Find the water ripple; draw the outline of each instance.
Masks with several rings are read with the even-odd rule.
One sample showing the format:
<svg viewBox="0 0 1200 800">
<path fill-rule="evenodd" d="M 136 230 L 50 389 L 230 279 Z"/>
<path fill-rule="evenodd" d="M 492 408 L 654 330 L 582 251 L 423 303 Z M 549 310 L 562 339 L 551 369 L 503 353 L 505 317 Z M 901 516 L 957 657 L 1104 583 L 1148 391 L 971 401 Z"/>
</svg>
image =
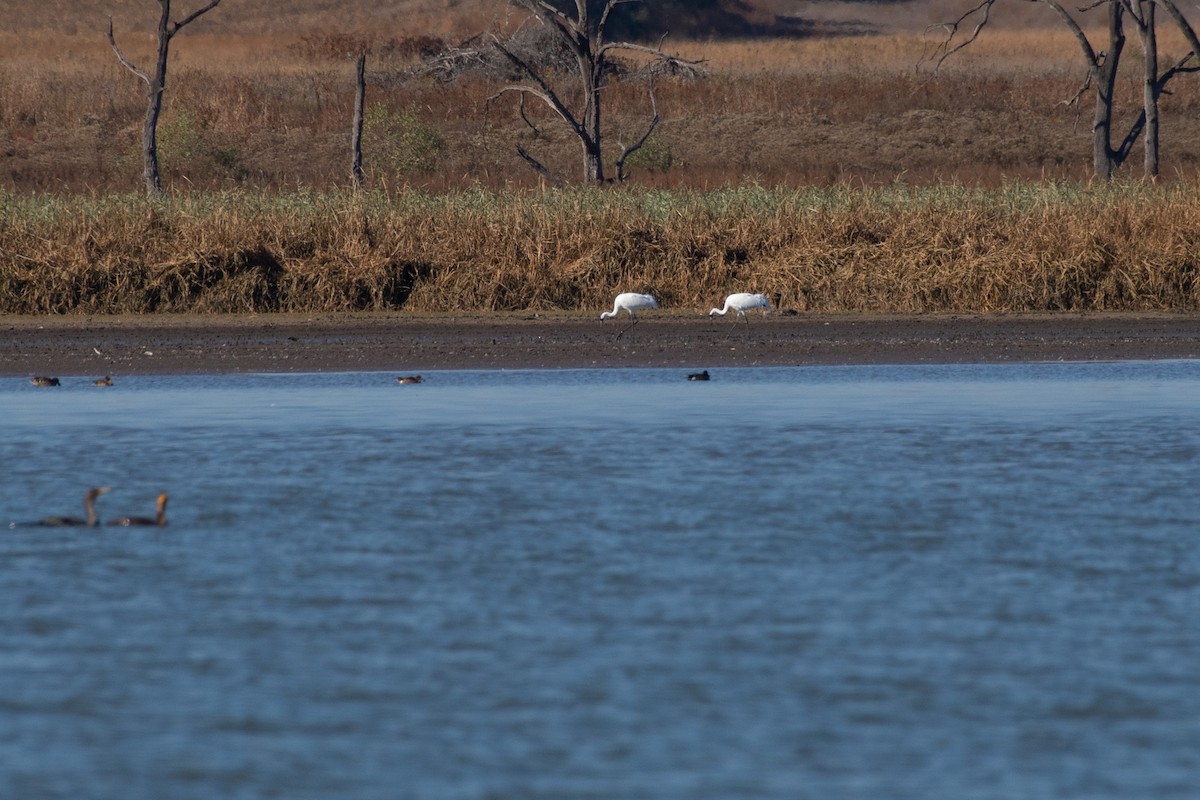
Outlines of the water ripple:
<svg viewBox="0 0 1200 800">
<path fill-rule="evenodd" d="M 381 375 L 153 377 L 123 379 L 120 393 L 38 392 L 22 381 L 0 381 L 6 417 L 0 520 L 79 512 L 86 486 L 113 485 L 100 501 L 102 516 L 151 513 L 156 492 L 171 491 L 170 527 L 160 530 L 11 528 L 0 539 L 0 597 L 11 612 L 0 621 L 0 797 L 577 798 L 1190 798 L 1200 777 L 1199 637 L 1196 458 L 1200 450 L 1200 365 L 1169 363 L 721 370 L 702 388 L 669 370 L 433 373 L 403 393 Z"/>
</svg>

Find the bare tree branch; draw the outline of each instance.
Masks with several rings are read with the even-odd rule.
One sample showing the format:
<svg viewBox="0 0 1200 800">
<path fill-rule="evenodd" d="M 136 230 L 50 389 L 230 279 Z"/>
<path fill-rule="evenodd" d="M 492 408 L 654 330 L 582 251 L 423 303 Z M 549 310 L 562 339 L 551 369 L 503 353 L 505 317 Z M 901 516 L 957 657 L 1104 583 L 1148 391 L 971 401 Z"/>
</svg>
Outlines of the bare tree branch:
<svg viewBox="0 0 1200 800">
<path fill-rule="evenodd" d="M 499 89 L 488 98 L 489 102 L 498 99 L 505 94 L 512 93 L 517 93 L 520 99 L 522 116 L 524 117 L 524 100 L 526 95 L 530 95 L 542 100 L 552 109 L 557 112 L 551 97 L 545 93 L 532 87 L 519 85 L 509 85 Z M 532 123 L 528 123 L 530 128 L 537 129 Z"/>
<path fill-rule="evenodd" d="M 172 36 L 182 28 L 189 24 L 199 17 L 216 7 L 221 0 L 211 0 L 211 2 L 186 17 L 181 21 L 175 22 L 171 34 Z"/>
<path fill-rule="evenodd" d="M 571 19 L 559 9 L 545 0 L 513 0 L 514 4 L 531 12 L 539 18 L 556 25 L 563 31 L 569 33 L 574 31 L 574 26 Z M 577 11 L 582 11 L 581 18 L 586 19 L 586 5 L 580 6 L 586 0 L 576 0 Z"/>
<path fill-rule="evenodd" d="M 606 4 L 602 12 L 601 18 L 597 26 L 597 41 L 603 42 L 610 14 L 617 6 L 629 3 L 640 2 L 640 0 L 615 0 Z M 585 0 L 577 0 L 577 3 L 587 2 Z"/>
<path fill-rule="evenodd" d="M 1082 28 L 1057 0 L 1034 0 L 1044 3 L 1052 8 L 1060 17 L 1070 30 L 1076 39 L 1087 62 L 1090 69 L 1096 70 L 1100 68 L 1106 57 L 1103 52 L 1097 53 L 1091 44 Z M 1106 5 L 1113 0 L 1098 0 L 1095 6 Z"/>
<path fill-rule="evenodd" d="M 1093 72 L 1089 69 L 1086 74 L 1083 82 L 1075 95 L 1065 100 L 1059 101 L 1058 105 L 1064 106 L 1068 108 L 1074 107 L 1075 111 L 1072 127 L 1073 132 L 1078 130 L 1082 111 L 1082 107 L 1079 101 L 1091 86 L 1093 77 Z"/>
<path fill-rule="evenodd" d="M 1119 146 L 1112 151 L 1117 164 L 1122 164 L 1132 152 L 1133 148 L 1146 126 L 1147 120 L 1146 110 L 1144 108 L 1131 126 L 1125 137 Z"/>
<path fill-rule="evenodd" d="M 518 145 L 516 149 L 519 156 L 535 170 L 539 174 L 555 185 L 561 185 L 563 182 L 560 178 L 527 152 L 524 148 Z"/>
<path fill-rule="evenodd" d="M 926 29 L 927 34 L 935 28 L 942 28 L 946 33 L 941 42 L 931 48 L 927 41 L 917 65 L 918 71 L 923 64 L 934 61 L 932 72 L 937 73 L 943 63 L 954 54 L 973 43 L 990 20 L 990 13 L 995 0 L 982 0 L 978 4 L 951 22 L 933 26 Z M 966 39 L 958 44 L 953 44 L 961 26 L 971 18 L 981 13 L 983 17 L 976 24 Z"/>
<path fill-rule="evenodd" d="M 1165 9 L 1187 40 L 1192 50 L 1190 56 L 1200 57 L 1200 39 L 1193 28 L 1184 17 L 1172 0 L 1156 0 L 1159 6 Z"/>
<path fill-rule="evenodd" d="M 605 56 L 611 51 L 621 50 L 637 52 L 653 56 L 655 62 L 664 64 L 672 74 L 684 74 L 691 76 L 699 74 L 705 61 L 701 60 L 691 60 L 671 55 L 658 48 L 627 42 L 614 42 L 603 45 L 598 51 L 599 55 Z"/>
<path fill-rule="evenodd" d="M 622 153 L 615 163 L 618 181 L 622 182 L 626 180 L 625 163 L 628 157 L 643 147 L 661 120 L 661 117 L 657 109 L 656 101 L 653 89 L 653 83 L 651 82 L 649 93 L 653 113 L 653 117 L 647 129 L 639 139 L 632 145 L 627 147 L 622 146 Z"/>
<path fill-rule="evenodd" d="M 149 86 L 152 80 L 149 75 L 134 65 L 126 58 L 117 45 L 115 40 L 112 17 L 110 15 L 107 33 L 108 40 L 120 63 L 135 75 L 144 81 Z"/>
<path fill-rule="evenodd" d="M 535 137 L 540 135 L 540 130 L 526 114 L 525 105 L 525 94 L 521 92 L 519 102 L 519 112 L 522 119 L 533 132 Z"/>
<path fill-rule="evenodd" d="M 1192 66 L 1186 66 L 1187 62 L 1191 61 L 1194 57 L 1194 53 L 1190 52 L 1184 56 L 1174 65 L 1163 72 L 1159 81 L 1161 92 L 1165 94 L 1173 94 L 1166 91 L 1165 87 L 1168 82 L 1177 75 L 1200 72 L 1200 65 Z"/>
<path fill-rule="evenodd" d="M 534 68 L 506 47 L 497 39 L 493 41 L 494 46 L 532 81 L 537 85 L 536 89 L 528 86 L 516 85 L 504 87 L 492 97 L 506 92 L 517 91 L 538 97 L 548 104 L 572 129 L 577 136 L 582 135 L 584 131 L 582 124 L 578 121 L 569 109 Z"/>
</svg>

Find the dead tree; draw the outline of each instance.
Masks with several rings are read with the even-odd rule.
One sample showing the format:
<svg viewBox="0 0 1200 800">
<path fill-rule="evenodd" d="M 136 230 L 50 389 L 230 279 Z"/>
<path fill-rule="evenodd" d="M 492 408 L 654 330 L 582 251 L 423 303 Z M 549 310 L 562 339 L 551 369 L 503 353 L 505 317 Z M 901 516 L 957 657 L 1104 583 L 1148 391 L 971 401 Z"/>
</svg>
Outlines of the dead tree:
<svg viewBox="0 0 1200 800">
<path fill-rule="evenodd" d="M 1200 52 L 1200 43 L 1194 30 L 1171 0 L 1123 0 L 1137 30 L 1143 48 L 1143 109 L 1141 117 L 1145 122 L 1144 145 L 1144 175 L 1148 178 L 1156 178 L 1159 173 L 1159 143 L 1160 125 L 1159 100 L 1170 80 L 1178 74 L 1200 70 L 1195 63 L 1196 54 Z M 1192 49 L 1174 64 L 1160 72 L 1155 9 L 1160 5 L 1165 9 L 1187 40 Z"/>
<path fill-rule="evenodd" d="M 1093 47 L 1082 27 L 1057 0 L 1034 0 L 1046 3 L 1055 11 L 1077 40 L 1087 67 L 1087 78 L 1073 102 L 1085 93 L 1088 85 L 1096 87 L 1092 131 L 1093 173 L 1096 178 L 1111 179 L 1115 171 L 1125 160 L 1139 132 L 1140 124 L 1135 122 L 1119 147 L 1113 147 L 1113 121 L 1116 84 L 1120 59 L 1125 43 L 1123 20 L 1124 4 L 1115 0 L 1107 0 L 1107 27 L 1108 49 L 1100 51 Z"/>
<path fill-rule="evenodd" d="M 362 138 L 364 123 L 365 88 L 366 84 L 365 75 L 366 51 L 359 53 L 356 70 L 356 85 L 355 102 L 352 123 L 352 178 L 356 187 L 362 187 L 364 182 L 364 174 L 362 164 Z"/>
<path fill-rule="evenodd" d="M 1127 159 L 1140 137 L 1144 141 L 1144 176 L 1154 180 L 1159 171 L 1159 100 L 1169 82 L 1178 75 L 1200 69 L 1195 63 L 1200 44 L 1192 27 L 1171 0 L 1098 0 L 1080 9 L 1080 14 L 1102 7 L 1106 13 L 1106 48 L 1096 48 L 1080 23 L 1058 0 L 1030 0 L 1050 7 L 1066 26 L 1078 43 L 1086 66 L 1086 77 L 1079 91 L 1068 102 L 1075 105 L 1091 88 L 1094 92 L 1092 127 L 1093 175 L 1107 181 Z M 1133 21 L 1144 49 L 1142 110 L 1117 145 L 1113 130 L 1118 69 L 1125 44 L 1125 20 L 1128 15 Z M 953 54 L 974 42 L 989 22 L 996 0 L 983 0 L 944 27 L 945 36 L 923 60 L 933 61 L 935 71 Z M 1170 68 L 1160 71 L 1157 46 L 1155 5 L 1163 7 L 1184 35 L 1192 49 Z M 969 24 L 972 30 L 962 40 L 956 40 L 960 29 Z"/>
<path fill-rule="evenodd" d="M 612 55 L 619 51 L 637 53 L 650 60 L 651 65 L 665 72 L 697 74 L 701 63 L 666 54 L 662 49 L 623 41 L 610 42 L 605 38 L 609 17 L 617 6 L 639 0 L 605 0 L 597 16 L 592 16 L 588 0 L 574 0 L 575 11 L 573 16 L 559 9 L 548 0 L 510 0 L 514 5 L 530 13 L 539 23 L 547 26 L 571 53 L 575 63 L 575 75 L 556 88 L 549 70 L 540 68 L 495 36 L 492 44 L 516 69 L 522 81 L 502 87 L 488 102 L 513 93 L 519 95 L 521 117 L 533 128 L 525 112 L 526 97 L 544 102 L 570 129 L 582 146 L 584 181 L 595 183 L 607 183 L 603 153 L 603 90 L 613 71 Z M 661 120 L 654 103 L 653 86 L 651 82 L 648 87 L 653 113 L 644 133 L 630 145 L 624 147 L 615 165 L 618 180 L 625 179 L 624 165 L 629 156 L 644 145 Z M 555 179 L 551 171 L 522 147 L 517 147 L 518 154 L 534 169 L 548 178 Z M 574 104 L 563 98 L 576 97 Z"/>
<path fill-rule="evenodd" d="M 162 192 L 157 152 L 157 126 L 163 103 L 170 41 L 181 29 L 217 6 L 221 0 L 211 0 L 204 6 L 178 21 L 171 21 L 171 0 L 158 0 L 161 10 L 157 33 L 158 46 L 156 63 L 153 75 L 138 68 L 126 58 L 116 44 L 111 15 L 107 32 L 108 40 L 121 64 L 144 82 L 147 88 L 147 110 L 143 128 L 143 149 L 144 177 L 147 193 L 152 196 Z"/>
</svg>

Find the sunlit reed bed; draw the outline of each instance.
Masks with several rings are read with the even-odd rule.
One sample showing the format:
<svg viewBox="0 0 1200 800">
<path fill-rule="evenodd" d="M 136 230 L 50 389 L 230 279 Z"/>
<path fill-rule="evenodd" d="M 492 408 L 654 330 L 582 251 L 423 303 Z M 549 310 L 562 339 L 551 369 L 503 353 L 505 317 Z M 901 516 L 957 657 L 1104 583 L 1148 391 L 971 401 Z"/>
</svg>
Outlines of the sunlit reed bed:
<svg viewBox="0 0 1200 800">
<path fill-rule="evenodd" d="M 980 189 L 951 185 L 924 187 L 777 189 L 754 185 L 711 191 L 600 190 L 398 192 L 193 193 L 151 201 L 135 195 L 71 197 L 0 194 L 0 312 L 18 314 L 410 310 L 415 312 L 575 310 L 607 308 L 615 291 L 652 292 L 666 309 L 696 306 L 733 291 L 764 292 L 776 308 L 815 312 L 927 313 L 1083 310 L 1196 310 L 1196 271 L 1200 248 L 1200 200 L 1194 186 L 1042 184 Z"/>
</svg>

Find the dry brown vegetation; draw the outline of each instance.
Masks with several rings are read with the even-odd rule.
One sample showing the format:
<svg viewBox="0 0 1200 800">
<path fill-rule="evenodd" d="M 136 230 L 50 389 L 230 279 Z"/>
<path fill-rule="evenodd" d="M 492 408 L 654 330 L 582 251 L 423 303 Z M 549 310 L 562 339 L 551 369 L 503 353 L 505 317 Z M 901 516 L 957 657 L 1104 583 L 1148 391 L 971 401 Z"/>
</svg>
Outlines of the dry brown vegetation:
<svg viewBox="0 0 1200 800">
<path fill-rule="evenodd" d="M 658 81 L 658 103 L 664 121 L 631 171 L 641 186 L 707 188 L 752 181 L 788 186 L 952 181 L 993 186 L 1006 180 L 1086 180 L 1090 174 L 1089 111 L 1061 104 L 1077 91 L 1084 74 L 1075 42 L 1050 18 L 1041 26 L 992 30 L 948 64 L 936 80 L 916 70 L 927 42 L 919 26 L 897 29 L 894 13 L 885 33 L 828 38 L 666 42 L 676 53 L 706 60 L 712 75 L 702 81 Z M 452 42 L 512 22 L 504 3 L 406 2 L 380 3 L 297 0 L 285 4 L 227 3 L 190 28 L 174 42 L 160 142 L 165 185 L 174 190 L 328 188 L 348 184 L 354 50 L 362 43 L 372 46 L 368 98 L 377 122 L 364 141 L 368 186 L 443 189 L 534 185 L 538 178 L 514 153 L 519 141 L 567 178 L 578 176 L 578 143 L 540 108 L 532 110 L 540 132 L 532 138 L 511 102 L 487 105 L 498 82 L 475 75 L 452 82 L 400 77 L 431 42 Z M 124 191 L 140 185 L 141 84 L 120 67 L 102 35 L 110 7 L 121 46 L 133 60 L 150 60 L 154 9 L 137 0 L 77 3 L 12 0 L 0 39 L 0 149 L 3 186 L 18 191 Z M 1194 178 L 1200 165 L 1200 83 L 1190 76 L 1176 83 L 1164 106 L 1164 172 L 1167 179 Z M 612 148 L 643 131 L 649 111 L 643 85 L 612 86 L 606 97 Z M 1121 90 L 1134 106 L 1140 96 L 1135 52 Z M 935 18 L 950 11 L 928 10 L 908 18 Z M 1165 52 L 1182 52 L 1182 44 L 1167 39 Z M 398 157 L 401 149 L 419 151 L 416 160 Z"/>
<path fill-rule="evenodd" d="M 135 60 L 152 46 L 145 1 L 12 0 L 11 25 L 0 38 L 0 313 L 557 309 L 604 308 L 615 290 L 655 291 L 666 307 L 693 310 L 735 288 L 765 291 L 784 309 L 883 312 L 1198 309 L 1200 106 L 1195 76 L 1180 80 L 1164 105 L 1164 181 L 1156 188 L 1124 179 L 1109 187 L 1090 186 L 1089 113 L 1060 104 L 1076 92 L 1083 75 L 1074 42 L 1053 25 L 994 29 L 932 79 L 916 69 L 926 43 L 912 15 L 872 33 L 827 38 L 672 42 L 675 52 L 706 60 L 712 75 L 700 81 L 660 81 L 657 102 L 664 119 L 633 169 L 632 185 L 611 189 L 542 190 L 514 150 L 521 140 L 565 176 L 578 174 L 578 144 L 548 117 L 533 141 L 512 105 L 487 105 L 497 85 L 484 77 L 399 79 L 426 48 L 505 23 L 505 5 L 433 0 L 224 4 L 175 41 L 160 142 L 166 199 L 141 199 L 139 137 L 144 102 L 140 85 L 116 61 L 103 36 L 110 7 L 124 50 Z M 353 50 L 365 42 L 372 48 L 366 141 L 367 192 L 349 191 Z M 613 86 L 606 97 L 615 142 L 643 129 L 648 109 L 642 86 Z M 1138 80 L 1132 68 L 1121 88 L 1136 104 Z"/>
<path fill-rule="evenodd" d="M 0 313 L 330 311 L 399 309 L 426 312 L 532 309 L 595 309 L 607 306 L 615 290 L 652 291 L 667 309 L 695 311 L 731 289 L 765 291 L 779 308 L 821 312 L 900 312 L 1092 310 L 1195 310 L 1199 307 L 1200 201 L 1189 187 L 1106 186 L 1090 190 L 1048 184 L 984 190 L 959 187 L 785 190 L 751 186 L 703 192 L 585 189 L 509 192 L 291 194 L 268 199 L 243 193 L 180 196 L 155 203 L 137 197 L 50 199 L 1 196 Z"/>
</svg>

